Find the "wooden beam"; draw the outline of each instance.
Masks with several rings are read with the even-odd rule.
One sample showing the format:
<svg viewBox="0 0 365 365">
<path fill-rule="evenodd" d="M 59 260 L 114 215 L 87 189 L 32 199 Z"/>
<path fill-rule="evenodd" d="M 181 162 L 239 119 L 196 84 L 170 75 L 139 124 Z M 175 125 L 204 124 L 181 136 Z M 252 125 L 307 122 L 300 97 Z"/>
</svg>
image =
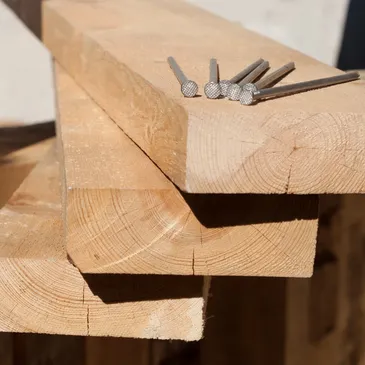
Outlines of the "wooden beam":
<svg viewBox="0 0 365 365">
<path fill-rule="evenodd" d="M 289 276 L 310 276 L 312 272 L 317 229 L 318 200 L 316 196 L 236 196 L 182 194 L 142 152 L 76 84 L 62 69 L 57 67 L 57 78 L 59 117 L 58 122 L 59 136 L 62 141 L 65 173 L 64 188 L 67 251 L 76 266 L 84 273 L 126 273 L 149 274 Z"/>
<path fill-rule="evenodd" d="M 30 174 L 0 213 L 0 332 L 25 332 L 93 336 L 107 336 L 194 340 L 200 339 L 203 331 L 205 301 L 203 295 L 207 295 L 207 287 L 203 287 L 203 278 L 193 277 L 135 276 L 114 276 L 108 275 L 84 276 L 68 261 L 63 236 L 63 226 L 59 185 L 59 168 L 54 151 L 40 164 Z"/>
<path fill-rule="evenodd" d="M 3 156 L 0 153 L 0 174 L 1 178 L 0 193 L 0 208 L 3 207 L 8 200 L 26 177 L 41 159 L 42 159 L 52 143 L 52 139 L 48 139 L 48 140 L 23 148 Z M 1 130 L 0 132 L 0 140 L 1 138 Z"/>
<path fill-rule="evenodd" d="M 194 99 L 183 98 L 178 84 L 166 62 L 167 56 L 174 55 L 188 76 L 199 84 L 201 90 L 208 77 L 208 61 L 213 55 L 220 61 L 222 78 L 229 78 L 260 56 L 269 60 L 273 69 L 293 60 L 297 69 L 284 80 L 284 84 L 336 75 L 341 72 L 302 54 L 181 1 L 164 1 L 105 0 L 100 2 L 80 0 L 75 1 L 53 0 L 44 3 L 44 41 L 57 60 L 128 135 L 182 190 L 193 193 L 281 193 L 302 194 L 335 193 L 357 193 L 365 191 L 365 150 L 362 145 L 365 138 L 365 99 L 359 82 L 332 87 L 268 101 L 249 107 L 225 100 L 208 100 L 204 96 Z"/>
</svg>

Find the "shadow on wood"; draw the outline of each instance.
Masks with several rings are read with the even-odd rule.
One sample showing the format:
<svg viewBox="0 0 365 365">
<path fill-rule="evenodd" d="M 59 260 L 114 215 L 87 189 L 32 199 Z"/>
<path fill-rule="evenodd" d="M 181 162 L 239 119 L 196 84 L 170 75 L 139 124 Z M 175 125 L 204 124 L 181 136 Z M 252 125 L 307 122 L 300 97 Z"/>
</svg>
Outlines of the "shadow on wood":
<svg viewBox="0 0 365 365">
<path fill-rule="evenodd" d="M 296 220 L 312 220 L 318 218 L 318 196 L 298 195 L 280 195 L 248 194 L 190 194 L 180 191 L 183 197 L 200 223 L 208 228 L 233 226 L 238 225 L 247 225 L 264 223 L 285 222 Z"/>
<path fill-rule="evenodd" d="M 126 302 L 146 301 L 171 299 L 194 298 L 199 298 L 202 294 L 202 287 L 203 277 L 188 276 L 142 275 L 84 274 L 83 277 L 93 294 L 99 297 L 106 304 Z"/>
<path fill-rule="evenodd" d="M 13 127 L 0 127 L 0 157 L 14 151 L 31 145 L 44 140 L 55 136 L 56 134 L 54 121 L 47 122 L 29 125 L 25 125 Z M 4 158 L 0 160 L 0 164 L 4 164 L 8 161 Z"/>
</svg>

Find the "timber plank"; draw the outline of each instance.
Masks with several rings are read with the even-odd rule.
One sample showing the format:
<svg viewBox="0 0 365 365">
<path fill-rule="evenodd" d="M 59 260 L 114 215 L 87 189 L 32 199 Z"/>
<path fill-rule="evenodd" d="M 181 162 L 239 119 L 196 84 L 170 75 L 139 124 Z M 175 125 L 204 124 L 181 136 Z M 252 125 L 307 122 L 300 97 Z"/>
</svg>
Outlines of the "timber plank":
<svg viewBox="0 0 365 365">
<path fill-rule="evenodd" d="M 127 273 L 138 274 L 215 275 L 292 276 L 297 277 L 310 276 L 312 272 L 317 230 L 318 200 L 316 196 L 306 196 L 198 195 L 181 193 L 145 155 L 91 99 L 61 67 L 56 67 L 59 112 L 58 125 L 59 137 L 63 155 L 64 185 L 65 234 L 67 251 L 73 262 L 83 273 Z"/>
<path fill-rule="evenodd" d="M 98 2 L 81 0 L 77 1 L 52 0 L 44 3 L 43 31 L 45 43 L 57 60 L 126 133 L 160 168 L 181 190 L 192 193 L 235 193 L 280 194 L 357 193 L 365 191 L 365 150 L 362 145 L 365 138 L 365 102 L 361 81 L 263 102 L 249 108 L 226 100 L 209 100 L 204 97 L 189 99 L 181 97 L 180 88 L 166 62 L 167 56 L 174 55 L 188 76 L 200 85 L 200 91 L 207 81 L 209 59 L 213 56 L 220 61 L 222 78 L 230 78 L 246 65 L 261 57 L 269 60 L 274 69 L 290 61 L 296 62 L 296 69 L 281 84 L 285 84 L 336 75 L 342 72 L 302 54 L 182 1 L 108 0 Z"/>
<path fill-rule="evenodd" d="M 54 148 L 25 180 L 0 213 L 0 332 L 14 332 L 59 334 L 89 336 L 105 336 L 197 340 L 201 338 L 204 324 L 203 278 L 183 277 L 173 277 L 111 276 L 83 277 L 77 269 L 68 261 L 63 236 L 59 171 L 59 167 Z"/>
<path fill-rule="evenodd" d="M 43 159 L 45 154 L 50 147 L 53 139 L 48 139 L 48 140 L 17 150 L 5 155 L 0 155 L 0 207 L 3 207 L 8 200 L 26 177 L 42 158 Z"/>
</svg>

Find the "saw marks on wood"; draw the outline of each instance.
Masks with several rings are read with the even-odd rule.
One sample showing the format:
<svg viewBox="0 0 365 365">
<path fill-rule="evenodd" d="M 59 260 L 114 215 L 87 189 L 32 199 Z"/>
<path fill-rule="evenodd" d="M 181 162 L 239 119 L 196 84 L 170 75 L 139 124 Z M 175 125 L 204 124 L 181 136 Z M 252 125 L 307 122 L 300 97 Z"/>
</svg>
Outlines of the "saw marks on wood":
<svg viewBox="0 0 365 365">
<path fill-rule="evenodd" d="M 58 125 L 64 160 L 65 186 L 64 191 L 67 251 L 75 265 L 84 273 L 121 273 L 199 275 L 308 276 L 312 273 L 316 239 L 318 202 L 316 196 L 240 195 L 199 195 L 181 193 L 143 153 L 75 83 L 61 68 L 56 67 L 59 112 Z"/>
<path fill-rule="evenodd" d="M 9 332 L 26 332 L 89 336 L 107 336 L 194 340 L 200 339 L 203 333 L 205 301 L 203 295 L 207 296 L 209 282 L 204 286 L 204 279 L 195 277 L 182 277 L 109 275 L 83 276 L 68 260 L 64 244 L 59 185 L 59 167 L 53 149 L 42 163 L 36 167 L 0 212 L 0 331 Z"/>
<path fill-rule="evenodd" d="M 180 87 L 166 61 L 167 56 L 174 56 L 188 76 L 199 84 L 201 93 L 208 78 L 209 59 L 213 56 L 218 59 L 222 78 L 230 78 L 246 65 L 261 57 L 269 60 L 273 69 L 293 60 L 297 68 L 281 84 L 286 84 L 341 74 L 337 70 L 268 39 L 253 33 L 184 2 L 159 0 L 150 1 L 140 0 L 71 1 L 54 0 L 44 2 L 44 41 L 57 60 L 142 150 L 154 161 L 169 178 L 183 190 L 192 193 L 281 193 L 303 194 L 363 192 L 365 188 L 365 150 L 364 95 L 361 81 L 267 101 L 248 108 L 227 100 L 209 100 L 204 97 L 184 99 L 180 92 Z"/>
</svg>

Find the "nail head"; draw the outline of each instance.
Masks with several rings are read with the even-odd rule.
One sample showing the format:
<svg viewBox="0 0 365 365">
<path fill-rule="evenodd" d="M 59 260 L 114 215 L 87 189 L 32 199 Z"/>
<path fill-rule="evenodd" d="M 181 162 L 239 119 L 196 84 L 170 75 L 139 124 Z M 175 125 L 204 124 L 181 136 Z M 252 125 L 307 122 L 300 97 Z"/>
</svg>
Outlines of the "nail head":
<svg viewBox="0 0 365 365">
<path fill-rule="evenodd" d="M 242 87 L 237 84 L 234 84 L 230 85 L 227 92 L 227 96 L 230 100 L 234 101 L 238 101 L 242 92 Z"/>
<path fill-rule="evenodd" d="M 198 86 L 195 81 L 189 80 L 181 84 L 181 90 L 182 94 L 186 97 L 195 97 L 198 91 Z"/>
<path fill-rule="evenodd" d="M 220 84 L 221 90 L 221 96 L 222 94 L 225 98 L 227 96 L 227 92 L 229 87 L 231 84 L 232 83 L 228 80 L 221 80 L 219 84 Z"/>
<path fill-rule="evenodd" d="M 204 89 L 205 95 L 210 99 L 217 99 L 221 94 L 221 87 L 219 83 L 212 82 L 208 82 L 205 86 Z"/>
<path fill-rule="evenodd" d="M 247 90 L 244 89 L 241 94 L 240 99 L 240 103 L 243 105 L 250 105 L 254 103 L 253 91 Z"/>
</svg>

